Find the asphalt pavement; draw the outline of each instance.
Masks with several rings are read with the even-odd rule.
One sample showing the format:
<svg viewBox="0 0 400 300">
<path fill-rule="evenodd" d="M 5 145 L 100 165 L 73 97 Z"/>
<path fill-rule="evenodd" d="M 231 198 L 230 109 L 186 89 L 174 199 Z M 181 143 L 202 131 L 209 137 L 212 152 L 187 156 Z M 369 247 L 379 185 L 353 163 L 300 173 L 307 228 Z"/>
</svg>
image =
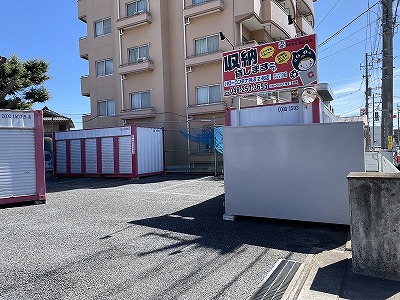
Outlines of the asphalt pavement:
<svg viewBox="0 0 400 300">
<path fill-rule="evenodd" d="M 224 181 L 218 178 L 209 177 L 164 175 L 135 180 L 77 178 L 73 179 L 53 178 L 47 180 L 47 204 L 37 205 L 0 206 L 0 300 L 64 299 L 248 299 L 280 259 L 293 260 L 304 264 L 317 254 L 329 251 L 344 252 L 349 230 L 348 226 L 342 226 L 241 217 L 233 221 L 224 221 Z"/>
</svg>

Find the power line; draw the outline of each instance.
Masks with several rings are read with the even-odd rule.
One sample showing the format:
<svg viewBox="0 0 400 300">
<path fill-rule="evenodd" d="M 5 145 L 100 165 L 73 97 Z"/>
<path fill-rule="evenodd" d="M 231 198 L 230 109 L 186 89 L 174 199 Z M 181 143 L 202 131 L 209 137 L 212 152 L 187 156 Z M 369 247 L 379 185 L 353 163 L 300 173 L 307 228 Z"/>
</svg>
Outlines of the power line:
<svg viewBox="0 0 400 300">
<path fill-rule="evenodd" d="M 319 45 L 317 46 L 320 47 L 321 47 L 327 43 L 338 35 L 342 32 L 349 26 L 353 23 L 370 10 L 375 6 L 381 2 L 377 2 L 372 6 L 370 7 L 365 11 L 360 14 L 350 22 L 335 33 Z"/>
<path fill-rule="evenodd" d="M 337 0 L 337 1 L 329 11 L 317 25 L 314 29 L 314 32 L 318 27 L 325 19 L 335 7 L 338 3 L 340 0 Z"/>
</svg>

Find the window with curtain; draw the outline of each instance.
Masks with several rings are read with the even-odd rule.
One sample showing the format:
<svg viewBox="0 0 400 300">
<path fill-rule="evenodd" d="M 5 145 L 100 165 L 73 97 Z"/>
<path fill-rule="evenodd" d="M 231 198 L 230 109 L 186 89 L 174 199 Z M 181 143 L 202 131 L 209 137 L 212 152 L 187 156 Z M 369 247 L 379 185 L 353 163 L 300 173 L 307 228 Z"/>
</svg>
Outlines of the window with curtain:
<svg viewBox="0 0 400 300">
<path fill-rule="evenodd" d="M 136 63 L 141 61 L 148 60 L 149 56 L 149 45 L 144 45 L 140 46 L 128 49 L 128 62 L 129 64 Z"/>
<path fill-rule="evenodd" d="M 96 22 L 94 24 L 95 37 L 106 35 L 111 33 L 111 18 L 107 18 Z"/>
<path fill-rule="evenodd" d="M 219 35 L 217 34 L 215 35 L 209 36 L 195 40 L 195 55 L 199 55 L 209 53 L 217 52 L 220 50 L 219 47 Z"/>
<path fill-rule="evenodd" d="M 98 116 L 111 116 L 115 115 L 115 101 L 113 100 L 102 100 L 97 102 L 98 112 Z"/>
<path fill-rule="evenodd" d="M 142 12 L 146 12 L 147 10 L 147 0 L 136 0 L 138 1 L 133 1 L 129 3 L 126 4 L 126 12 L 127 16 L 131 16 Z"/>
<path fill-rule="evenodd" d="M 206 86 L 196 87 L 196 103 L 199 105 L 216 103 L 220 103 L 222 101 L 221 96 L 221 89 L 220 84 L 215 84 L 217 85 L 210 85 Z"/>
<path fill-rule="evenodd" d="M 96 73 L 97 77 L 101 77 L 114 74 L 113 73 L 113 59 L 105 59 L 107 60 L 97 61 L 96 64 Z"/>
<path fill-rule="evenodd" d="M 142 91 L 144 92 L 140 92 L 132 93 L 130 94 L 131 108 L 132 110 L 149 108 L 151 107 L 150 98 L 150 91 Z"/>
</svg>

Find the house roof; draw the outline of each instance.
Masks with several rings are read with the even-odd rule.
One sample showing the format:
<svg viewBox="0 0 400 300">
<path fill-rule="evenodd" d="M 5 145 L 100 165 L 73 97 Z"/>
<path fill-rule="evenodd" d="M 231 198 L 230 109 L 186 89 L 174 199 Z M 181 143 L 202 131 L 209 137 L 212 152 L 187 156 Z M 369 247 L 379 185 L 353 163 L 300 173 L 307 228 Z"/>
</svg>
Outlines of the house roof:
<svg viewBox="0 0 400 300">
<path fill-rule="evenodd" d="M 62 115 L 56 112 L 51 110 L 46 106 L 42 108 L 43 114 L 43 121 L 47 123 L 48 122 L 66 122 L 68 123 L 70 128 L 75 128 L 75 126 L 72 119 Z"/>
</svg>

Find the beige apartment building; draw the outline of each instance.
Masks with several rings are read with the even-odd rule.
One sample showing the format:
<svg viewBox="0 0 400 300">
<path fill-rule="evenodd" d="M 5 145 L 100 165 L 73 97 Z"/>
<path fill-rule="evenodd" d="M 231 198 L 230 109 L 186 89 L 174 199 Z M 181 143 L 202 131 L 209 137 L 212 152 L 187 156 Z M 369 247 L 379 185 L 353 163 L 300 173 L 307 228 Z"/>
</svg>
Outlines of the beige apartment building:
<svg viewBox="0 0 400 300">
<path fill-rule="evenodd" d="M 192 138 L 190 142 L 184 134 L 190 132 L 193 136 L 215 125 L 224 124 L 225 109 L 234 105 L 233 99 L 221 97 L 222 69 L 222 52 L 264 43 L 313 33 L 314 19 L 314 0 L 78 0 L 78 18 L 87 24 L 87 36 L 79 39 L 80 57 L 88 61 L 89 74 L 81 78 L 81 94 L 90 98 L 91 114 L 83 116 L 83 128 L 87 129 L 135 124 L 142 126 L 165 127 L 166 155 L 166 165 L 170 169 L 210 162 L 216 159 L 207 147 Z M 276 95 L 272 94 L 250 97 L 243 100 L 242 105 L 254 105 L 279 101 L 291 101 L 291 92 Z M 220 31 L 227 39 L 221 40 Z"/>
</svg>

